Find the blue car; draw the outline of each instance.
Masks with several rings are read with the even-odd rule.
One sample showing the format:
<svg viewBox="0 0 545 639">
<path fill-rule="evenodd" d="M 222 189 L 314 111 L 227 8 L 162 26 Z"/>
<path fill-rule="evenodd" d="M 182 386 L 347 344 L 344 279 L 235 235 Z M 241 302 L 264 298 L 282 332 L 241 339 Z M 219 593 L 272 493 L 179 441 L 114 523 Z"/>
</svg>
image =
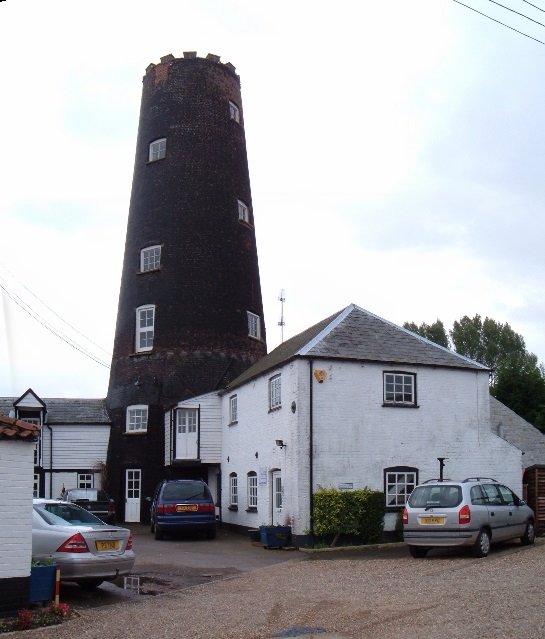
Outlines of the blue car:
<svg viewBox="0 0 545 639">
<path fill-rule="evenodd" d="M 151 530 L 157 540 L 163 539 L 165 534 L 177 534 L 187 532 L 203 531 L 208 539 L 214 539 L 216 535 L 216 522 L 215 505 L 209 488 L 203 480 L 163 480 L 156 489 L 151 506 Z"/>
</svg>

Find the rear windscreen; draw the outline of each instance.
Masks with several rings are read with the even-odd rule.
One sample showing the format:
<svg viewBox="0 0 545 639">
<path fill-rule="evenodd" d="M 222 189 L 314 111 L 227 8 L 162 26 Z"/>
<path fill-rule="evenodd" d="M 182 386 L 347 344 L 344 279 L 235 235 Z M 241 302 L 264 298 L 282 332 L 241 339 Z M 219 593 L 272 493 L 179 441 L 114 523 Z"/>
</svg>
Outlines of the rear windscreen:
<svg viewBox="0 0 545 639">
<path fill-rule="evenodd" d="M 172 484 L 167 484 L 164 486 L 162 499 L 165 501 L 184 501 L 194 499 L 203 499 L 208 500 L 210 497 L 207 486 L 200 482 L 194 482 L 196 483 Z"/>
<path fill-rule="evenodd" d="M 462 491 L 460 486 L 452 485 L 432 485 L 428 486 L 419 486 L 413 491 L 408 501 L 409 505 L 414 508 L 425 508 L 438 507 L 445 508 L 458 506 L 462 500 Z"/>
<path fill-rule="evenodd" d="M 82 500 L 97 501 L 109 501 L 108 495 L 104 491 L 96 489 L 78 489 L 68 491 L 67 495 L 67 499 L 70 501 Z"/>
</svg>

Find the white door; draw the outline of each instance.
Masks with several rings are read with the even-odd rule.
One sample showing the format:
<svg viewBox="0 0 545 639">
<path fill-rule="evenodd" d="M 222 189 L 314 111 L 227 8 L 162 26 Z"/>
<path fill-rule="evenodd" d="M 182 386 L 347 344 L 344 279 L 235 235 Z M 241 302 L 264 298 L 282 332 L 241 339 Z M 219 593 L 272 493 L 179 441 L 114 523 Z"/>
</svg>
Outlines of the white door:
<svg viewBox="0 0 545 639">
<path fill-rule="evenodd" d="M 281 471 L 277 470 L 272 472 L 272 485 L 273 513 L 272 511 L 273 519 L 273 524 L 283 524 L 282 515 L 283 489 L 281 474 Z"/>
<path fill-rule="evenodd" d="M 141 484 L 141 469 L 126 469 L 126 477 L 125 522 L 140 522 Z"/>
<path fill-rule="evenodd" d="M 177 459 L 196 459 L 198 450 L 197 442 L 198 444 L 197 422 L 198 420 L 197 409 L 178 409 L 177 414 L 176 445 L 175 454 Z"/>
</svg>

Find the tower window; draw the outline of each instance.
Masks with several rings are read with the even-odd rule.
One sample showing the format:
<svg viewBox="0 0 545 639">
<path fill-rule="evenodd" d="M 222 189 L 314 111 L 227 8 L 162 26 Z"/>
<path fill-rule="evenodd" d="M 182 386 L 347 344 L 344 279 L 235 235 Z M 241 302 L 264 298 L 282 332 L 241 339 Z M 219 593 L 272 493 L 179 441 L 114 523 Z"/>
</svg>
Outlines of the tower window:
<svg viewBox="0 0 545 639">
<path fill-rule="evenodd" d="M 141 272 L 156 270 L 160 268 L 161 251 L 161 246 L 156 245 L 141 250 L 140 261 L 140 268 Z"/>
<path fill-rule="evenodd" d="M 250 223 L 249 210 L 248 206 L 242 201 L 238 200 L 238 219 L 247 223 Z"/>
<path fill-rule="evenodd" d="M 238 107 L 234 102 L 230 101 L 229 102 L 229 107 L 230 119 L 235 121 L 240 124 L 240 111 Z"/>
<path fill-rule="evenodd" d="M 149 148 L 149 157 L 147 161 L 152 162 L 165 158 L 166 152 L 166 138 L 162 138 L 150 143 Z"/>
<path fill-rule="evenodd" d="M 137 309 L 136 314 L 136 352 L 140 352 L 152 350 L 153 346 L 154 334 L 155 306 L 151 305 L 147 305 Z"/>
<path fill-rule="evenodd" d="M 136 405 L 127 407 L 126 424 L 126 432 L 140 432 L 147 431 L 148 413 L 148 406 L 144 405 Z"/>
<path fill-rule="evenodd" d="M 260 316 L 248 311 L 247 313 L 248 321 L 248 332 L 249 336 L 257 339 L 261 339 L 260 330 Z"/>
</svg>

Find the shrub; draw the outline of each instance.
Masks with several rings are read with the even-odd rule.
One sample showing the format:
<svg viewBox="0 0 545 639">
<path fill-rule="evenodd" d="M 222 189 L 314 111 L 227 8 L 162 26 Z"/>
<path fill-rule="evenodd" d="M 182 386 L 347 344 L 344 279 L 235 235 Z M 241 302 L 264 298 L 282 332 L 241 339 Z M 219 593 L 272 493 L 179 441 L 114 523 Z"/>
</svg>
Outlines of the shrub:
<svg viewBox="0 0 545 639">
<path fill-rule="evenodd" d="M 376 543 L 381 539 L 384 525 L 385 503 L 384 493 L 366 488 L 352 491 L 341 491 L 333 488 L 327 489 L 320 486 L 318 491 L 314 495 L 314 533 L 319 536 L 333 536 L 331 547 L 336 545 L 341 535 L 354 535 L 362 544 Z"/>
</svg>

